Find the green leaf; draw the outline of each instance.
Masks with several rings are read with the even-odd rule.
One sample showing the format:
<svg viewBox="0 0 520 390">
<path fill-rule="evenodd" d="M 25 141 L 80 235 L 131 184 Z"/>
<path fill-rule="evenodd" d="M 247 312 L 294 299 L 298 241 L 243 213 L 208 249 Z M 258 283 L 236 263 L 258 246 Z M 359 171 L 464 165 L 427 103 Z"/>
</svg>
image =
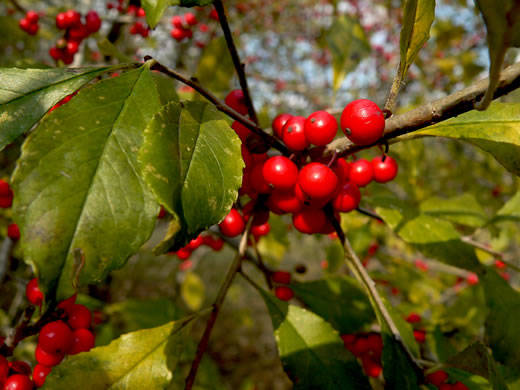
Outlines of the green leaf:
<svg viewBox="0 0 520 390">
<path fill-rule="evenodd" d="M 438 136 L 461 140 L 469 142 L 493 155 L 497 161 L 501 164 L 508 170 L 516 175 L 520 175 L 520 103 L 507 104 L 503 103 L 494 103 L 484 112 L 473 110 L 415 133 L 419 135 Z"/>
<path fill-rule="evenodd" d="M 493 352 L 493 356 L 497 361 L 512 367 L 520 367 L 520 350 L 517 345 L 520 345 L 520 335 L 518 331 L 518 313 L 520 313 L 520 293 L 515 290 L 502 278 L 490 268 L 481 279 L 486 296 L 486 300 L 489 311 L 485 324 L 485 327 L 487 340 Z"/>
<path fill-rule="evenodd" d="M 448 199 L 444 199 L 437 197 L 430 198 L 420 204 L 420 209 L 423 213 L 451 221 L 458 224 L 474 227 L 480 227 L 486 222 L 487 217 L 483 209 L 476 199 L 474 195 L 466 192 L 465 194 Z"/>
<path fill-rule="evenodd" d="M 512 221 L 516 221 L 516 222 L 520 221 L 520 192 L 517 192 L 514 196 L 509 199 L 497 213 L 491 222 Z"/>
<path fill-rule="evenodd" d="M 474 374 L 479 375 L 489 380 L 494 390 L 507 390 L 508 388 L 497 369 L 496 364 L 491 356 L 490 356 L 486 347 L 482 342 L 476 342 L 466 348 L 458 354 L 447 361 L 450 366 L 455 367 Z"/>
<path fill-rule="evenodd" d="M 59 300 L 74 294 L 76 281 L 79 285 L 95 283 L 104 279 L 110 270 L 121 267 L 149 237 L 155 225 L 158 206 L 138 173 L 137 152 L 141 146 L 143 129 L 160 107 L 160 101 L 149 70 L 146 66 L 117 77 L 102 81 L 83 90 L 66 105 L 44 119 L 38 129 L 27 138 L 12 180 L 15 193 L 14 214 L 22 232 L 22 245 L 25 261 L 34 266 L 40 285 L 47 298 L 55 292 Z M 73 254 L 81 251 L 84 257 L 84 264 Z"/>
<path fill-rule="evenodd" d="M 325 34 L 326 43 L 332 54 L 333 76 L 333 87 L 334 91 L 338 90 L 347 74 L 351 71 L 354 70 L 363 58 L 370 54 L 371 50 L 370 46 L 363 29 L 358 20 L 346 15 L 342 15 L 335 19 L 331 27 Z"/>
<path fill-rule="evenodd" d="M 186 305 L 190 310 L 195 311 L 199 310 L 204 302 L 205 294 L 205 288 L 204 284 L 201 279 L 198 275 L 192 272 L 187 272 L 181 286 L 181 294 L 182 298 Z"/>
<path fill-rule="evenodd" d="M 493 99 L 493 95 L 498 85 L 501 71 L 505 55 L 510 46 L 520 47 L 520 3 L 515 0 L 476 0 L 477 5 L 483 17 L 487 31 L 487 40 L 490 63 L 490 80 L 488 89 L 482 101 L 476 105 L 476 109 L 485 110 Z"/>
<path fill-rule="evenodd" d="M 410 206 L 404 201 L 388 196 L 375 196 L 366 200 L 376 207 L 376 211 L 391 228 L 407 243 L 413 246 L 426 255 L 455 266 L 475 271 L 479 270 L 481 266 L 472 247 L 461 241 L 459 234 L 451 223 L 426 214 L 422 214 L 419 210 Z"/>
<path fill-rule="evenodd" d="M 190 102 L 180 103 L 172 102 L 162 108 L 149 124 L 145 131 L 143 147 L 140 152 L 139 159 L 144 178 L 158 200 L 174 218 L 166 239 L 156 250 L 165 251 L 172 247 L 182 247 L 189 238 L 210 226 L 222 220 L 228 212 L 237 198 L 242 179 L 242 170 L 244 166 L 241 156 L 240 139 L 230 127 L 226 117 L 215 109 L 212 105 L 200 102 Z"/>
<path fill-rule="evenodd" d="M 28 69 L 4 68 L 0 69 L 0 150 L 22 134 L 30 130 L 42 117 L 48 110 L 65 97 L 76 91 L 82 86 L 105 72 L 123 67 L 117 66 L 115 67 L 89 68 L 73 69 L 69 68 L 51 69 Z"/>
<path fill-rule="evenodd" d="M 365 292 L 359 287 L 358 283 L 351 278 L 338 276 L 315 281 L 299 283 L 292 283 L 291 287 L 298 298 L 302 300 L 311 311 L 323 318 L 342 334 L 348 334 L 360 331 L 367 325 L 373 322 L 374 318 L 374 313 Z"/>
<path fill-rule="evenodd" d="M 146 12 L 146 19 L 147 23 L 151 28 L 155 28 L 159 22 L 163 15 L 165 11 L 169 6 L 173 6 L 177 5 L 185 7 L 204 6 L 212 4 L 213 0 L 142 0 L 141 3 Z"/>
<path fill-rule="evenodd" d="M 403 79 L 411 65 L 417 56 L 424 43 L 429 39 L 431 26 L 435 18 L 435 0 L 405 0 L 403 6 L 403 19 L 400 37 L 400 61 L 399 70 L 400 78 Z"/>
<path fill-rule="evenodd" d="M 234 73 L 234 66 L 224 37 L 219 37 L 212 40 L 205 48 L 196 70 L 195 74 L 201 85 L 203 85 L 210 90 L 217 93 L 227 93 L 230 87 L 230 83 Z"/>
<path fill-rule="evenodd" d="M 173 378 L 172 373 L 177 365 L 185 343 L 189 335 L 190 323 L 196 317 L 191 317 L 186 319 L 172 322 L 157 328 L 148 329 L 126 334 L 115 340 L 107 346 L 95 348 L 88 352 L 70 356 L 58 366 L 54 367 L 52 371 L 48 376 L 42 389 L 67 390 L 78 388 L 79 383 L 84 390 L 114 389 L 158 389 L 165 388 Z"/>
<path fill-rule="evenodd" d="M 369 383 L 355 359 L 346 349 L 340 337 L 331 325 L 318 316 L 306 310 L 279 300 L 269 293 L 259 290 L 268 308 L 271 318 L 280 356 L 285 370 L 294 383 L 294 389 L 316 389 L 325 390 L 350 389 L 355 390 L 370 389 Z"/>
</svg>

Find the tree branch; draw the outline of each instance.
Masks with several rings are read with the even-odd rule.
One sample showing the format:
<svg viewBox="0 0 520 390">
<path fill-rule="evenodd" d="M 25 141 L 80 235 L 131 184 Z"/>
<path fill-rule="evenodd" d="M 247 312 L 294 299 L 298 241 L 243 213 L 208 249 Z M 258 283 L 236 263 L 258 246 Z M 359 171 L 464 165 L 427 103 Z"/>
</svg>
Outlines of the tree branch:
<svg viewBox="0 0 520 390">
<path fill-rule="evenodd" d="M 213 4 L 217 12 L 222 30 L 236 71 L 238 76 L 240 85 L 243 92 L 245 103 L 248 109 L 248 113 L 253 122 L 255 122 L 258 126 L 258 121 L 255 109 L 253 104 L 244 69 L 244 65 L 241 61 L 238 54 L 229 25 L 222 0 L 215 0 Z"/>
<path fill-rule="evenodd" d="M 178 72 L 161 64 L 149 56 L 145 56 L 145 60 L 151 60 L 152 62 L 150 69 L 158 71 L 178 80 L 194 89 L 209 101 L 220 111 L 241 123 L 257 135 L 268 145 L 278 150 L 287 156 L 288 150 L 285 146 L 272 136 L 268 134 L 261 128 L 249 119 L 241 115 L 216 97 L 216 96 L 202 86 L 200 84 L 195 78 L 189 78 Z"/>
<path fill-rule="evenodd" d="M 402 83 L 402 79 L 400 70 L 401 68 L 401 64 L 399 64 L 396 75 L 395 75 L 385 104 L 384 109 L 390 112 L 393 112 L 396 102 L 399 91 Z"/>
<path fill-rule="evenodd" d="M 512 269 L 518 272 L 520 272 L 520 267 L 517 266 L 508 261 L 505 257 L 503 253 L 499 252 L 487 247 L 487 246 L 472 239 L 470 237 L 464 236 L 465 237 L 461 237 L 461 240 L 467 244 L 473 247 L 483 251 L 496 257 L 500 258 L 500 260 Z"/>
<path fill-rule="evenodd" d="M 198 369 L 204 353 L 207 347 L 211 333 L 216 321 L 222 305 L 229 289 L 235 276 L 241 268 L 241 263 L 247 249 L 247 244 L 249 233 L 251 229 L 253 218 L 250 218 L 247 224 L 244 232 L 240 240 L 239 248 L 231 265 L 224 281 L 220 288 L 216 298 L 213 304 L 213 309 L 207 322 L 205 330 L 197 348 L 196 356 L 193 361 L 188 375 L 185 382 L 185 390 L 191 390 L 193 386 Z"/>
<path fill-rule="evenodd" d="M 329 144 L 325 151 L 326 154 L 330 154 L 334 151 L 338 152 L 342 157 L 352 154 L 404 134 L 410 133 L 457 116 L 474 109 L 474 105 L 483 97 L 488 87 L 489 79 L 487 78 L 477 82 L 472 85 L 453 94 L 418 107 L 415 109 L 399 115 L 395 115 L 386 120 L 384 137 L 376 143 L 370 145 L 362 146 L 354 145 L 345 137 L 340 138 Z M 501 74 L 500 81 L 494 95 L 494 100 L 520 87 L 520 62 L 506 68 Z M 337 110 L 329 110 L 333 113 Z"/>
</svg>

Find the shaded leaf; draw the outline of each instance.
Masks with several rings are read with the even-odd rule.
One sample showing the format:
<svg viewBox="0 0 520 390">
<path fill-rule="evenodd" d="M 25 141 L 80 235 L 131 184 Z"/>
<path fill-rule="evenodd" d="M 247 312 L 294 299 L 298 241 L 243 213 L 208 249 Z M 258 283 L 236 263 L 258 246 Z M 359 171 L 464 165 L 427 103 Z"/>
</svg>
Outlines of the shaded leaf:
<svg viewBox="0 0 520 390">
<path fill-rule="evenodd" d="M 399 70 L 400 78 L 403 79 L 420 50 L 428 39 L 430 35 L 430 29 L 435 17 L 435 0 L 405 0 L 403 6 L 403 19 L 400 37 L 400 61 Z"/>
<path fill-rule="evenodd" d="M 351 353 L 347 351 L 340 337 L 331 325 L 318 316 L 306 310 L 279 300 L 269 293 L 259 289 L 269 310 L 281 360 L 285 370 L 293 382 L 295 389 L 318 389 L 325 390 L 350 389 L 354 390 L 371 389 L 367 379 L 362 373 L 360 367 Z"/>
<path fill-rule="evenodd" d="M 511 104 L 499 103 L 494 103 L 484 112 L 473 110 L 459 116 L 429 127 L 424 130 L 417 132 L 417 135 L 441 136 L 454 139 L 458 139 L 469 142 L 491 154 L 508 170 L 516 175 L 520 175 L 520 104 L 516 103 Z"/>
<path fill-rule="evenodd" d="M 364 326 L 373 322 L 374 318 L 374 313 L 365 292 L 359 286 L 354 280 L 348 277 L 340 277 L 338 276 L 320 280 L 298 283 L 291 283 L 291 287 L 298 298 L 302 300 L 309 309 L 323 318 L 342 334 L 348 334 L 361 331 Z"/>
<path fill-rule="evenodd" d="M 204 301 L 205 295 L 205 288 L 204 284 L 198 275 L 192 272 L 187 272 L 181 286 L 181 295 L 184 302 L 189 309 L 193 311 L 196 311 L 200 309 Z"/>
<path fill-rule="evenodd" d="M 161 105 L 149 71 L 146 66 L 117 77 L 102 81 L 83 90 L 66 105 L 44 119 L 38 129 L 27 138 L 13 176 L 13 184 L 15 193 L 14 214 L 22 232 L 22 246 L 25 260 L 34 266 L 40 285 L 46 296 L 55 291 L 59 300 L 74 294 L 73 280 L 79 270 L 79 286 L 102 281 L 110 270 L 121 267 L 149 237 L 155 224 L 158 207 L 138 173 L 136 156 L 142 141 L 143 129 Z M 73 252 L 80 248 L 85 260 L 83 265 L 75 263 Z"/>
<path fill-rule="evenodd" d="M 200 60 L 195 74 L 201 85 L 210 90 L 217 93 L 227 93 L 230 87 L 230 83 L 234 73 L 234 66 L 224 37 L 217 37 L 209 42 L 209 43 L 205 48 Z"/>
<path fill-rule="evenodd" d="M 89 68 L 70 69 L 72 68 L 32 69 L 0 68 L 0 150 L 22 134 L 30 130 L 43 116 L 48 110 L 65 97 L 71 94 L 96 77 L 107 71 L 118 69 L 125 66 L 117 66 L 113 67 Z"/>
<path fill-rule="evenodd" d="M 95 348 L 90 351 L 69 357 L 49 374 L 42 389 L 50 389 L 57 390 L 78 388 L 79 383 L 84 390 L 115 389 L 156 389 L 165 388 L 172 379 L 172 372 L 176 367 L 189 333 L 190 323 L 195 317 L 191 317 L 186 319 L 172 322 L 157 328 L 149 329 L 126 334 L 115 340 L 107 346 Z"/>
<path fill-rule="evenodd" d="M 419 207 L 421 212 L 460 224 L 473 227 L 480 227 L 486 222 L 487 218 L 483 209 L 476 199 L 474 195 L 469 193 L 466 193 L 462 195 L 447 199 L 436 197 L 432 197 L 421 203 Z"/>
<path fill-rule="evenodd" d="M 514 196 L 509 199 L 497 213 L 491 222 L 497 222 L 510 220 L 511 221 L 520 221 L 520 192 L 517 192 Z"/>
<path fill-rule="evenodd" d="M 177 5 L 185 7 L 204 6 L 211 4 L 214 0 L 142 0 L 141 3 L 146 12 L 146 19 L 147 23 L 151 28 L 155 28 L 159 22 L 163 15 L 165 11 L 169 6 L 173 6 Z"/>
<path fill-rule="evenodd" d="M 165 240 L 157 249 L 158 253 L 174 247 L 183 246 L 189 238 L 223 219 L 237 198 L 242 179 L 242 169 L 244 165 L 241 156 L 240 141 L 236 134 L 229 126 L 227 119 L 211 105 L 200 102 L 187 102 L 183 104 L 172 102 L 162 108 L 149 124 L 145 131 L 143 147 L 140 152 L 139 159 L 144 178 L 160 204 L 174 217 Z"/>
</svg>

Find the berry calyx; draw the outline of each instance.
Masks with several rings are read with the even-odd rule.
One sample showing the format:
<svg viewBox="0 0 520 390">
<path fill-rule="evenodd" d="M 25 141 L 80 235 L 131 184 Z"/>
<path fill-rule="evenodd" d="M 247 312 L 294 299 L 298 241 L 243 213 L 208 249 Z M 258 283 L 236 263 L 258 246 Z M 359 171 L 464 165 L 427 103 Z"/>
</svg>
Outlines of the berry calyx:
<svg viewBox="0 0 520 390">
<path fill-rule="evenodd" d="M 291 114 L 286 113 L 282 113 L 282 114 L 277 115 L 272 122 L 272 125 L 273 133 L 280 138 L 282 138 L 282 136 L 283 128 L 286 122 L 293 117 Z"/>
<path fill-rule="evenodd" d="M 382 137 L 385 126 L 385 119 L 382 110 L 373 102 L 367 99 L 358 99 L 348 104 L 344 109 L 341 116 L 341 128 L 349 140 L 358 145 L 367 145 L 375 143 Z"/>
<path fill-rule="evenodd" d="M 275 156 L 270 158 L 264 163 L 262 171 L 264 179 L 276 189 L 283 191 L 288 191 L 293 189 L 298 179 L 298 168 L 289 158 L 282 156 Z"/>
<path fill-rule="evenodd" d="M 377 156 L 373 158 L 371 162 L 373 166 L 374 180 L 379 183 L 384 183 L 388 182 L 392 180 L 396 177 L 398 170 L 398 166 L 396 161 L 391 157 L 387 155 L 384 159 L 384 162 L 382 156 Z"/>
<path fill-rule="evenodd" d="M 373 172 L 373 168 L 372 164 L 368 161 L 364 159 L 361 159 L 356 161 L 351 164 L 350 181 L 357 185 L 359 187 L 364 187 L 372 181 L 374 173 Z"/>
<path fill-rule="evenodd" d="M 227 105 L 242 115 L 247 115 L 248 111 L 247 107 L 245 103 L 243 92 L 241 89 L 236 89 L 234 90 L 233 90 L 226 96 L 225 101 L 226 105 Z"/>
<path fill-rule="evenodd" d="M 3 390 L 32 390 L 33 386 L 33 383 L 29 376 L 21 374 L 15 374 L 8 377 L 4 384 Z"/>
<path fill-rule="evenodd" d="M 36 306 L 41 306 L 44 298 L 44 296 L 40 289 L 39 290 L 38 282 L 37 278 L 34 278 L 27 284 L 26 289 L 26 294 L 28 301 L 32 304 Z"/>
<path fill-rule="evenodd" d="M 325 213 L 320 209 L 308 208 L 294 214 L 292 220 L 294 227 L 299 231 L 303 233 L 309 234 L 318 233 L 323 229 L 326 224 L 327 220 Z"/>
<path fill-rule="evenodd" d="M 82 352 L 86 352 L 93 348 L 95 344 L 95 337 L 93 333 L 89 330 L 84 328 L 80 328 L 75 330 L 72 334 L 72 342 L 70 347 L 67 353 L 71 355 L 74 355 Z"/>
<path fill-rule="evenodd" d="M 318 146 L 324 146 L 331 142 L 335 138 L 337 131 L 337 127 L 338 127 L 336 119 L 329 113 L 325 111 L 316 111 L 309 116 L 305 121 L 305 135 L 309 142 Z"/>
<path fill-rule="evenodd" d="M 276 287 L 275 288 L 275 294 L 277 298 L 283 301 L 288 301 L 293 298 L 294 294 L 293 290 L 289 287 L 285 286 L 278 286 Z"/>
<path fill-rule="evenodd" d="M 314 162 L 303 167 L 298 176 L 298 183 L 300 186 L 301 190 L 311 198 L 319 199 L 328 198 L 332 196 L 338 185 L 338 179 L 332 170 L 325 165 L 320 163 Z"/>
<path fill-rule="evenodd" d="M 282 141 L 286 144 L 288 148 L 294 151 L 299 151 L 303 150 L 308 147 L 310 143 L 305 134 L 304 128 L 305 124 L 305 118 L 301 116 L 294 116 L 288 120 L 283 127 L 282 132 Z"/>
<path fill-rule="evenodd" d="M 89 309 L 83 305 L 79 304 L 75 304 L 67 311 L 68 317 L 68 325 L 73 329 L 85 328 L 89 328 L 91 324 L 92 317 L 91 313 Z"/>
<path fill-rule="evenodd" d="M 219 224 L 219 228 L 222 234 L 228 237 L 233 237 L 237 236 L 243 232 L 245 228 L 245 224 L 243 218 L 240 214 L 236 208 L 232 208 L 221 223 Z"/>
<path fill-rule="evenodd" d="M 350 182 L 342 184 L 338 193 L 334 198 L 332 202 L 333 207 L 335 211 L 344 213 L 352 211 L 358 207 L 361 199 L 361 193 L 357 186 Z"/>
<path fill-rule="evenodd" d="M 72 331 L 63 321 L 59 320 L 58 321 L 54 321 L 47 324 L 41 329 L 38 340 L 38 343 L 45 352 L 55 354 L 68 351 L 72 343 Z"/>
</svg>

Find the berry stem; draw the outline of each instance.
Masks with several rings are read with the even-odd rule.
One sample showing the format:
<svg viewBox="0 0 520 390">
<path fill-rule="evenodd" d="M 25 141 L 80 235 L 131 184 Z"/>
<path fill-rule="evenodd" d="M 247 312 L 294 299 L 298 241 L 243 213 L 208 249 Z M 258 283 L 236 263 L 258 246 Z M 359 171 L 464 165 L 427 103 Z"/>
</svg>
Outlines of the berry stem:
<svg viewBox="0 0 520 390">
<path fill-rule="evenodd" d="M 245 103 L 248 109 L 249 116 L 254 123 L 258 125 L 258 121 L 255 109 L 252 100 L 244 68 L 244 65 L 241 61 L 235 44 L 233 38 L 227 18 L 222 0 L 216 0 L 213 4 L 218 15 L 220 24 L 223 31 L 226 42 L 236 71 L 238 76 L 240 85 L 243 92 Z"/>
<path fill-rule="evenodd" d="M 212 311 L 208 320 L 205 330 L 197 348 L 196 356 L 193 361 L 188 375 L 185 382 L 185 390 L 191 390 L 193 386 L 198 369 L 204 353 L 207 347 L 211 333 L 217 319 L 221 307 L 224 301 L 230 286 L 241 267 L 242 260 L 246 253 L 248 237 L 252 226 L 253 218 L 249 218 L 244 232 L 241 237 L 237 252 L 225 278 L 225 279 L 220 288 L 216 298 L 212 306 Z"/>
<path fill-rule="evenodd" d="M 361 207 L 357 207 L 356 210 L 362 214 L 363 214 L 377 220 L 381 222 L 384 222 L 384 220 L 378 215 L 372 211 Z"/>
</svg>

